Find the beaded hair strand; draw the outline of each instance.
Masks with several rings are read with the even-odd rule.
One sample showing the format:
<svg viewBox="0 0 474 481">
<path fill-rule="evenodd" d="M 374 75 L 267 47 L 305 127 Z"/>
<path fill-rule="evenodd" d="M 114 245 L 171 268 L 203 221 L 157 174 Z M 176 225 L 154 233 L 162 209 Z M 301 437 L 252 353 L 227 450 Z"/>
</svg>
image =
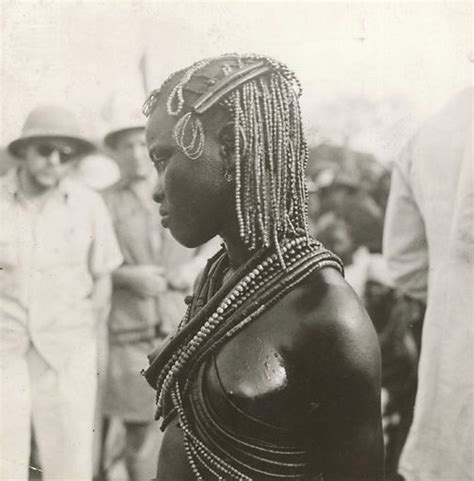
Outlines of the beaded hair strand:
<svg viewBox="0 0 474 481">
<path fill-rule="evenodd" d="M 263 247 L 275 247 L 283 264 L 280 247 L 282 241 L 298 231 L 308 236 L 307 211 L 307 196 L 305 182 L 305 173 L 308 151 L 303 131 L 299 101 L 301 86 L 294 73 L 284 64 L 265 56 L 230 54 L 197 62 L 181 72 L 173 74 L 160 89 L 152 92 L 144 106 L 144 114 L 149 117 L 154 109 L 164 87 L 173 78 L 179 78 L 168 95 L 166 104 L 168 115 L 180 116 L 174 128 L 173 135 L 174 142 L 190 159 L 199 160 L 204 150 L 205 137 L 201 119 L 204 108 L 211 108 L 216 103 L 227 108 L 233 124 L 235 167 L 235 203 L 241 239 L 253 250 Z M 193 104 L 187 105 L 184 91 L 197 75 L 204 78 L 210 64 L 220 65 L 222 78 L 207 77 L 208 87 Z"/>
</svg>

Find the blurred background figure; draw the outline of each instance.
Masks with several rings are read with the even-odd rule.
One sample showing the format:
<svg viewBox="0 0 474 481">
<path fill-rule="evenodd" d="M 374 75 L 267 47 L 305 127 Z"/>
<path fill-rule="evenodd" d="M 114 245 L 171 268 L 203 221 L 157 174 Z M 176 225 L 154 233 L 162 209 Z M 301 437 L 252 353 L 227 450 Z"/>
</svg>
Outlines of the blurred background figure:
<svg viewBox="0 0 474 481">
<path fill-rule="evenodd" d="M 346 279 L 359 296 L 363 298 L 365 294 L 368 282 L 375 282 L 387 286 L 392 286 L 391 281 L 387 271 L 383 257 L 377 253 L 371 253 L 366 245 L 357 241 L 352 229 L 347 220 L 333 211 L 324 213 L 314 225 L 315 235 L 324 245 L 329 246 L 343 260 L 345 267 L 345 275 Z"/>
<path fill-rule="evenodd" d="M 0 234 L 0 283 L 0 454 L 0 480 L 27 480 L 32 425 L 34 429 L 43 480 L 70 479 L 88 481 L 92 479 L 92 438 L 97 379 L 97 344 L 99 327 L 107 318 L 111 289 L 110 274 L 122 261 L 108 212 L 101 198 L 90 190 L 67 178 L 79 157 L 93 150 L 94 146 L 84 137 L 73 114 L 61 107 L 45 106 L 32 111 L 25 122 L 21 136 L 8 145 L 8 150 L 19 162 L 1 179 L 0 198 L 0 216 L 2 223 Z"/>
<path fill-rule="evenodd" d="M 462 481 L 471 479 L 474 471 L 474 375 L 473 352 L 474 341 L 472 317 L 474 310 L 473 298 L 474 274 L 473 262 L 474 248 L 474 199 L 472 141 L 473 88 L 469 88 L 458 94 L 436 115 L 428 122 L 408 144 L 395 166 L 388 205 L 384 237 L 384 250 L 392 276 L 403 294 L 428 305 L 424 322 L 419 370 L 419 382 L 413 423 L 401 458 L 400 471 L 407 481 L 426 479 L 433 481 L 452 479 Z"/>
<path fill-rule="evenodd" d="M 185 311 L 184 297 L 190 290 L 197 275 L 203 268 L 208 257 L 217 251 L 217 247 L 208 246 L 198 249 L 187 249 L 179 245 L 161 225 L 158 207 L 152 199 L 156 181 L 156 175 L 145 144 L 143 116 L 128 115 L 126 120 L 119 122 L 105 135 L 104 144 L 119 167 L 122 179 L 103 194 L 112 216 L 116 233 L 125 262 L 113 274 L 113 287 L 112 307 L 109 319 L 109 343 L 108 372 L 103 401 L 103 413 L 107 420 L 102 466 L 104 479 L 113 479 L 120 463 L 124 461 L 128 478 L 132 481 L 149 481 L 155 474 L 162 434 L 154 420 L 155 408 L 155 393 L 149 387 L 139 372 L 147 365 L 147 354 L 159 349 L 164 339 L 177 325 Z"/>
<path fill-rule="evenodd" d="M 373 196 L 370 190 L 375 182 L 369 181 L 368 185 L 364 183 L 356 164 L 351 172 L 345 172 L 343 168 L 334 172 L 332 169 L 325 169 L 316 177 L 315 185 L 319 199 L 319 209 L 317 216 L 329 212 L 336 214 L 339 218 L 345 221 L 350 228 L 355 244 L 366 246 L 370 252 L 381 252 L 381 244 L 383 225 L 383 212 L 382 207 Z"/>
<path fill-rule="evenodd" d="M 129 478 L 134 481 L 143 481 L 152 479 L 159 448 L 160 432 L 154 423 L 154 396 L 149 391 L 140 374 L 148 353 L 159 346 L 166 334 L 161 331 L 158 309 L 158 294 L 166 290 L 166 281 L 161 263 L 162 231 L 158 212 L 152 200 L 155 178 L 144 140 L 144 126 L 137 122 L 116 127 L 105 136 L 105 144 L 111 151 L 120 169 L 122 179 L 105 194 L 125 262 L 113 274 L 113 291 L 111 312 L 109 318 L 109 349 L 107 377 L 103 402 L 103 414 L 108 420 L 115 418 L 122 420 L 125 430 L 125 441 L 124 458 Z"/>
</svg>

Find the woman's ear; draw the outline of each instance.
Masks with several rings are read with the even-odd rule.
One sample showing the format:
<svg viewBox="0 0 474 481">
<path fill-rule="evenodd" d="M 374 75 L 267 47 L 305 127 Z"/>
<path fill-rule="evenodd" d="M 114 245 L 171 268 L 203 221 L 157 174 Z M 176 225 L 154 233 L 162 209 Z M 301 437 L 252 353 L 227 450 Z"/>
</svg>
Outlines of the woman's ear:
<svg viewBox="0 0 474 481">
<path fill-rule="evenodd" d="M 235 126 L 234 122 L 228 122 L 220 129 L 218 137 L 220 145 L 220 152 L 222 157 L 226 163 L 229 171 L 234 172 L 235 168 Z M 238 130 L 240 138 L 239 140 L 240 152 L 240 158 L 244 157 L 246 153 L 246 141 L 245 134 L 242 128 L 240 126 Z"/>
<path fill-rule="evenodd" d="M 224 160 L 228 163 L 233 163 L 233 159 L 235 151 L 234 128 L 234 122 L 228 122 L 220 129 L 218 138 L 220 145 L 220 153 Z"/>
<path fill-rule="evenodd" d="M 235 147 L 234 126 L 234 122 L 228 122 L 220 129 L 219 133 L 218 138 L 220 146 L 220 154 L 224 162 L 225 168 L 224 176 L 227 176 L 227 178 L 232 178 L 234 174 L 235 170 Z"/>
</svg>

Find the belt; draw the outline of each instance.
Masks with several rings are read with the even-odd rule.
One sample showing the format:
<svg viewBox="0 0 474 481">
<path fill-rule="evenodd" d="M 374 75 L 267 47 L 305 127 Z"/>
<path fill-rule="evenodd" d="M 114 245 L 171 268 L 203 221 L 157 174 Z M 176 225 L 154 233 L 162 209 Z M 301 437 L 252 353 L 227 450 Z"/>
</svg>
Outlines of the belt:
<svg viewBox="0 0 474 481">
<path fill-rule="evenodd" d="M 142 342 L 147 341 L 160 340 L 166 338 L 168 334 L 162 330 L 161 324 L 156 324 L 158 325 L 151 326 L 145 330 L 141 329 L 134 330 L 130 330 L 119 332 L 111 332 L 109 337 L 111 344 L 129 344 Z"/>
</svg>

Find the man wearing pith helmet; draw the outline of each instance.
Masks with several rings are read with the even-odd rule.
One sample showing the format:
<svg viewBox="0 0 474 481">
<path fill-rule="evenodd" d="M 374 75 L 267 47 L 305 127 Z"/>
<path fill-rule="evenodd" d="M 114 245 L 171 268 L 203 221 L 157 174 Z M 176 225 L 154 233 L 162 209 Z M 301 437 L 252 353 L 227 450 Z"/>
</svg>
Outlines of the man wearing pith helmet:
<svg viewBox="0 0 474 481">
<path fill-rule="evenodd" d="M 155 395 L 149 388 L 140 372 L 147 364 L 147 355 L 162 346 L 164 338 L 175 328 L 185 311 L 184 297 L 190 290 L 197 274 L 204 267 L 208 254 L 213 254 L 218 246 L 208 246 L 197 249 L 187 249 L 178 244 L 162 226 L 152 197 L 157 179 L 146 147 L 144 118 L 141 114 L 123 116 L 104 137 L 104 144 L 118 164 L 121 172 L 121 181 L 105 192 L 104 196 L 110 211 L 118 240 L 125 262 L 112 274 L 113 284 L 112 305 L 109 320 L 109 348 L 108 373 L 104 396 L 103 411 L 107 420 L 119 420 L 125 428 L 125 463 L 130 481 L 148 481 L 154 477 L 162 435 L 154 421 L 155 409 Z M 104 468 L 107 468 L 108 452 L 104 456 Z"/>
<path fill-rule="evenodd" d="M 73 114 L 62 107 L 46 106 L 34 109 L 27 118 L 20 136 L 8 145 L 8 151 L 19 160 L 16 166 L 0 179 L 0 216 L 2 223 L 0 234 L 0 392 L 0 480 L 27 480 L 31 430 L 33 425 L 41 463 L 43 480 L 64 480 L 87 481 L 92 479 L 92 440 L 97 378 L 97 336 L 98 324 L 105 321 L 110 295 L 110 274 L 122 261 L 108 212 L 100 196 L 67 177 L 78 158 L 94 149 L 93 145 L 84 137 Z"/>
</svg>

